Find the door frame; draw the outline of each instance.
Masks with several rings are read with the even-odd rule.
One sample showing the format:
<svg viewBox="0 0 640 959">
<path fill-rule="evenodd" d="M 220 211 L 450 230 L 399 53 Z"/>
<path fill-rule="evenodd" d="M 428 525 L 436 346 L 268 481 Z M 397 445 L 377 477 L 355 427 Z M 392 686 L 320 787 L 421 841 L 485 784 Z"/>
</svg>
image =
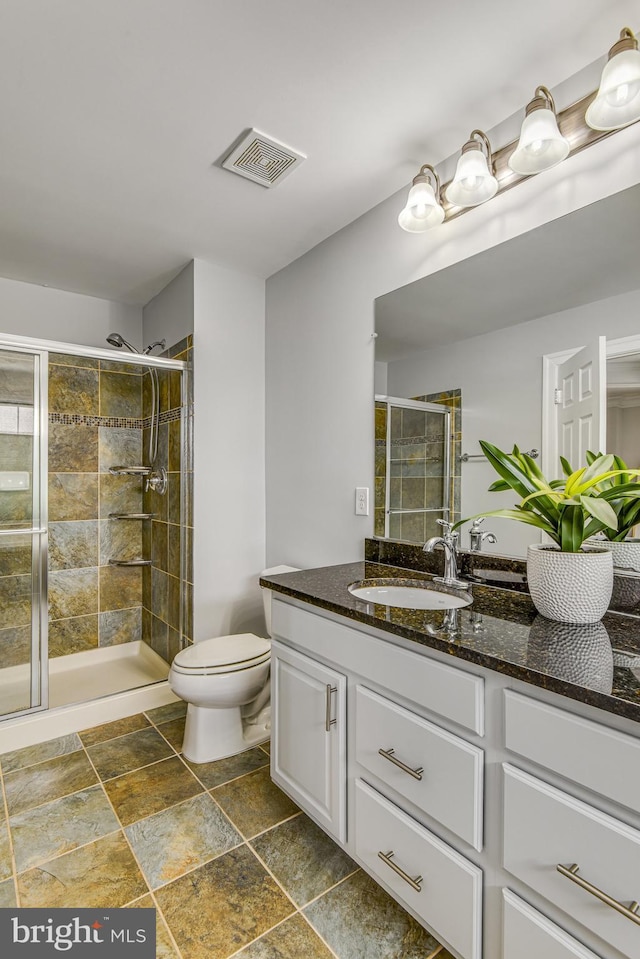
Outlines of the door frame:
<svg viewBox="0 0 640 959">
<path fill-rule="evenodd" d="M 34 410 L 31 490 L 32 494 L 32 507 L 30 529 L 2 529 L 1 536 L 8 539 L 12 536 L 31 535 L 31 631 L 30 654 L 30 704 L 27 708 L 0 715 L 0 720 L 12 720 L 49 708 L 48 644 L 48 405 L 48 351 L 16 337 L 13 342 L 0 342 L 0 351 L 24 354 L 34 358 Z"/>
<path fill-rule="evenodd" d="M 556 407 L 554 401 L 553 392 L 557 385 L 557 372 L 559 366 L 578 352 L 585 344 L 554 353 L 543 355 L 542 388 L 542 427 L 541 450 L 541 470 L 547 476 L 555 469 L 554 465 L 557 459 Z M 606 359 L 640 353 L 640 333 L 629 336 L 607 340 L 606 345 Z"/>
</svg>

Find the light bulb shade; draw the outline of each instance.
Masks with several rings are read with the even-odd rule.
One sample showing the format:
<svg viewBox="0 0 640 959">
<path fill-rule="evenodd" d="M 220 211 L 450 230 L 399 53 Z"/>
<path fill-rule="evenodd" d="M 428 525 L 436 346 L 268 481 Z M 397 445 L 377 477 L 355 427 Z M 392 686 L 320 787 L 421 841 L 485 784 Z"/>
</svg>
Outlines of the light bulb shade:
<svg viewBox="0 0 640 959">
<path fill-rule="evenodd" d="M 604 131 L 614 130 L 629 125 L 640 118 L 640 51 L 636 49 L 626 49 L 612 56 L 604 68 L 596 97 L 587 110 L 585 117 L 586 122 L 592 129 Z"/>
<path fill-rule="evenodd" d="M 498 182 L 489 169 L 486 157 L 478 145 L 478 149 L 466 149 L 459 158 L 454 178 L 448 186 L 445 193 L 447 200 L 452 204 L 459 207 L 469 207 L 481 204 L 492 198 L 498 191 Z"/>
<path fill-rule="evenodd" d="M 406 205 L 399 215 L 398 220 L 399 225 L 406 231 L 414 233 L 421 233 L 441 223 L 444 219 L 444 210 L 437 199 L 432 185 L 425 177 L 411 187 Z"/>
<path fill-rule="evenodd" d="M 554 167 L 567 157 L 570 151 L 570 143 L 560 132 L 554 111 L 549 107 L 532 110 L 525 118 L 522 125 L 520 138 L 516 149 L 508 160 L 508 166 L 515 172 L 522 175 L 533 175 Z"/>
</svg>

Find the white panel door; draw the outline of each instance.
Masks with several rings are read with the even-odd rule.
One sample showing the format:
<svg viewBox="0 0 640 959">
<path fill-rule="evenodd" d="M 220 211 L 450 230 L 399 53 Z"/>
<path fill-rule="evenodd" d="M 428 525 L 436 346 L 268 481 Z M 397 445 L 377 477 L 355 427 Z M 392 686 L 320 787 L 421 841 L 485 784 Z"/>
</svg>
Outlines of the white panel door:
<svg viewBox="0 0 640 959">
<path fill-rule="evenodd" d="M 558 454 L 565 457 L 575 470 L 584 465 L 586 450 L 606 452 L 606 336 L 600 336 L 557 367 L 557 386 L 561 394 L 561 401 L 557 407 L 557 446 Z"/>
</svg>

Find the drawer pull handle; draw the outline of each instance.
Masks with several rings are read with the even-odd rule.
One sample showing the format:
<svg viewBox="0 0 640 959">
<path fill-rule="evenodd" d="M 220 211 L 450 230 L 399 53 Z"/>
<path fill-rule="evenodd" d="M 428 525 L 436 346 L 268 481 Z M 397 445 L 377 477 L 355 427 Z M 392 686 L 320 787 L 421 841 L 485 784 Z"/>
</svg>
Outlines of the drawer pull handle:
<svg viewBox="0 0 640 959">
<path fill-rule="evenodd" d="M 417 892 L 421 892 L 423 879 L 421 876 L 416 877 L 415 879 L 411 877 L 400 867 L 396 863 L 392 861 L 394 854 L 392 850 L 387 853 L 380 851 L 378 853 L 378 857 Z"/>
<path fill-rule="evenodd" d="M 558 864 L 556 868 L 560 874 L 571 880 L 601 901 L 614 909 L 640 926 L 640 904 L 633 900 L 628 906 L 615 899 L 594 885 L 578 875 L 579 865 L 574 863 L 569 866 Z"/>
<path fill-rule="evenodd" d="M 412 768 L 394 756 L 395 750 L 392 748 L 385 750 L 381 748 L 377 751 L 380 755 L 417 780 L 422 781 L 423 766 L 415 769 Z"/>
<path fill-rule="evenodd" d="M 325 703 L 326 707 L 325 712 L 325 729 L 327 733 L 330 732 L 331 726 L 337 724 L 337 719 L 331 719 L 331 694 L 337 691 L 337 687 L 334 687 L 330 684 L 326 684 L 326 696 Z"/>
</svg>

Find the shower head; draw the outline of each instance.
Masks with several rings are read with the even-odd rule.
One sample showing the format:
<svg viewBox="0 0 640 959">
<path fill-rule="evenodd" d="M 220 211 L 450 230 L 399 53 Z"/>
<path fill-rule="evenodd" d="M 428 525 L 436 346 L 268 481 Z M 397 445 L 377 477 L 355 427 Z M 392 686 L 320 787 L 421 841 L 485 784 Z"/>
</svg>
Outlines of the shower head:
<svg viewBox="0 0 640 959">
<path fill-rule="evenodd" d="M 118 348 L 125 346 L 129 349 L 130 352 L 138 354 L 140 351 L 136 349 L 133 345 L 126 341 L 122 335 L 118 333 L 112 333 L 107 336 L 106 341 L 111 345 Z"/>
<path fill-rule="evenodd" d="M 154 348 L 159 347 L 164 351 L 166 344 L 166 339 L 161 339 L 163 340 L 158 340 L 150 344 L 143 350 L 143 355 L 149 355 Z"/>
</svg>

